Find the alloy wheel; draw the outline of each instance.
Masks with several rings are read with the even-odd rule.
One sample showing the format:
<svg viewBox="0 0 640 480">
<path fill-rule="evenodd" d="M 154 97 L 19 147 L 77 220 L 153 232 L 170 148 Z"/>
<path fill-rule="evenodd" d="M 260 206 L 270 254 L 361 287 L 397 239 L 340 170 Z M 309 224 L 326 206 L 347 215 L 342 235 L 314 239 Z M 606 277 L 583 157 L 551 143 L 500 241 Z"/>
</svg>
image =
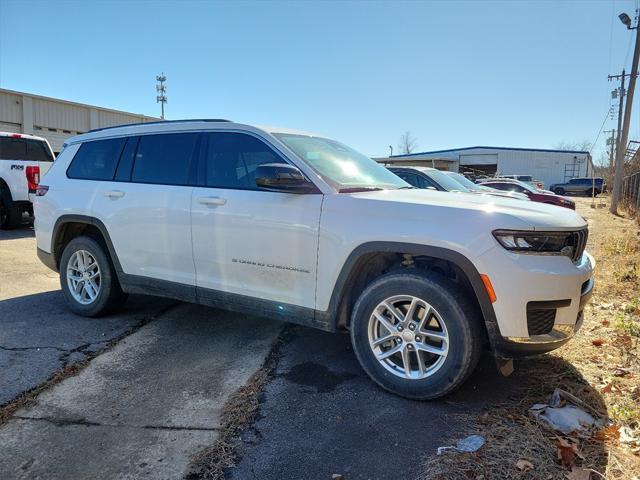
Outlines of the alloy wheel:
<svg viewBox="0 0 640 480">
<path fill-rule="evenodd" d="M 79 303 L 85 305 L 91 304 L 99 296 L 101 285 L 101 275 L 100 268 L 96 259 L 91 253 L 85 250 L 78 250 L 71 255 L 67 264 L 67 283 L 72 297 Z"/>
<path fill-rule="evenodd" d="M 401 378 L 415 380 L 426 378 L 439 370 L 447 357 L 449 346 L 449 337 L 445 323 L 438 311 L 423 299 L 409 295 L 399 295 L 385 299 L 376 306 L 369 320 L 368 331 L 369 345 L 379 363 L 390 372 Z"/>
</svg>

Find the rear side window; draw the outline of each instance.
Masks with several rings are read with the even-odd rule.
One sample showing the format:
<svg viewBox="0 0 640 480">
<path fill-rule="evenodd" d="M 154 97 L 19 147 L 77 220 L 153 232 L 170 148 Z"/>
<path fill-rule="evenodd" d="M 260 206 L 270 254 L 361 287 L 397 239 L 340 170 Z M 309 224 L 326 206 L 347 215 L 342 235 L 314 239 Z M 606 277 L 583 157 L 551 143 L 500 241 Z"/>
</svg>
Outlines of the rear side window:
<svg viewBox="0 0 640 480">
<path fill-rule="evenodd" d="M 54 160 L 50 151 L 45 142 L 26 138 L 0 137 L 0 159 L 21 160 L 25 160 L 47 162 L 51 162 Z"/>
<path fill-rule="evenodd" d="M 67 172 L 68 178 L 98 180 L 112 180 L 114 175 L 117 164 L 125 142 L 125 138 L 119 138 L 115 139 L 100 140 L 83 143 L 74 158 Z"/>
<path fill-rule="evenodd" d="M 166 134 L 141 136 L 139 141 L 131 178 L 133 182 L 158 184 L 179 185 L 189 185 L 189 174 L 191 161 L 194 155 L 199 133 L 180 133 L 178 134 Z"/>
<path fill-rule="evenodd" d="M 204 169 L 205 185 L 211 187 L 253 190 L 259 190 L 255 182 L 255 171 L 258 165 L 270 163 L 287 163 L 265 143 L 257 138 L 250 135 L 238 133 L 209 133 L 205 135 L 207 147 L 205 155 Z"/>
</svg>

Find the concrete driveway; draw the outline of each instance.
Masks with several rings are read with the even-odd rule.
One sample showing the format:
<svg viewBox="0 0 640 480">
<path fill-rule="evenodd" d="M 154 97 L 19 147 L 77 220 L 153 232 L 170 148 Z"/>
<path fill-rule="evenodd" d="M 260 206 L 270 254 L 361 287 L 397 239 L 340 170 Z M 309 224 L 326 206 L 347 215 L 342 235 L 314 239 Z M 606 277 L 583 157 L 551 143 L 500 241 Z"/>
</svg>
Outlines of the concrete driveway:
<svg viewBox="0 0 640 480">
<path fill-rule="evenodd" d="M 78 375 L 67 378 L 39 395 L 35 405 L 18 410 L 0 429 L 0 478 L 94 479 L 99 478 L 181 478 L 187 471 L 192 453 L 213 443 L 218 435 L 222 408 L 230 394 L 242 386 L 261 365 L 282 328 L 280 323 L 177 302 L 141 296 L 130 298 L 122 314 L 96 319 L 77 317 L 65 307 L 57 277 L 37 260 L 32 229 L 24 229 L 0 233 L 0 405 L 6 406 L 25 392 L 39 385 L 64 367 L 83 360 L 102 350 Z"/>
</svg>

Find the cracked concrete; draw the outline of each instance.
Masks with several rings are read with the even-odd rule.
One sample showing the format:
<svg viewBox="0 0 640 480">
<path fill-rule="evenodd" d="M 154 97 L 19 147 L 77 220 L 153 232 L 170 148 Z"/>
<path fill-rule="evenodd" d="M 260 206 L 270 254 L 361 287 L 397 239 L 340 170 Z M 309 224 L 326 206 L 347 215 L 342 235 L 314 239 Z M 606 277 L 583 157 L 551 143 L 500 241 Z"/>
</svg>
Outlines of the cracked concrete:
<svg viewBox="0 0 640 480">
<path fill-rule="evenodd" d="M 131 296 L 122 313 L 97 319 L 74 316 L 65 306 L 56 274 L 40 264 L 35 255 L 35 242 L 30 229 L 0 232 L 0 406 L 40 384 L 66 365 L 81 361 L 103 350 L 114 340 L 119 340 L 113 347 L 98 355 L 77 375 L 65 379 L 39 394 L 36 405 L 18 410 L 0 429 L 0 479 L 9 479 L 182 478 L 188 468 L 191 454 L 215 442 L 219 435 L 222 409 L 230 394 L 245 383 L 261 365 L 282 327 L 282 323 L 149 297 Z"/>
<path fill-rule="evenodd" d="M 106 347 L 109 343 L 136 328 L 175 302 L 139 296 L 131 298 L 122 313 L 99 319 L 89 319 L 73 315 L 66 306 L 59 285 L 58 275 L 40 263 L 36 255 L 35 241 L 31 228 L 26 226 L 22 229 L 0 232 L 0 406 L 7 404 L 24 392 L 36 387 L 67 365 L 80 362 Z"/>
<path fill-rule="evenodd" d="M 146 476 L 153 478 L 180 478 L 188 467 L 190 454 L 214 442 L 221 426 L 222 407 L 232 393 L 245 383 L 262 364 L 282 326 L 279 322 L 239 315 L 189 304 L 180 304 L 97 357 L 76 376 L 68 378 L 39 396 L 36 405 L 18 411 L 0 431 L 0 472 L 5 472 L 4 478 L 92 478 L 101 477 L 136 478 Z"/>
</svg>

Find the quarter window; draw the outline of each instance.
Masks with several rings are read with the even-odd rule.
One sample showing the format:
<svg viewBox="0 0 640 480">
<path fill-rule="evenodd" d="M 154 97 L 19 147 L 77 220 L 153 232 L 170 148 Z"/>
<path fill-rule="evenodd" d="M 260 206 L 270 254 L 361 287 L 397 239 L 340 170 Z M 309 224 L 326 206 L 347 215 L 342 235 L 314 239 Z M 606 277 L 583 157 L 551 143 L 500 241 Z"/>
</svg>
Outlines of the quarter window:
<svg viewBox="0 0 640 480">
<path fill-rule="evenodd" d="M 178 134 L 166 134 L 141 136 L 139 142 L 133 168 L 132 177 L 133 182 L 158 184 L 185 185 L 189 184 L 189 175 L 190 165 L 196 146 L 198 137 L 198 133 L 180 133 Z"/>
<path fill-rule="evenodd" d="M 68 178 L 99 180 L 112 180 L 120 154 L 125 142 L 125 138 L 116 138 L 118 139 L 100 140 L 83 143 L 74 158 L 67 172 Z"/>
<path fill-rule="evenodd" d="M 287 163 L 264 142 L 250 135 L 239 133 L 226 132 L 224 133 L 209 133 L 204 135 L 207 146 L 204 160 L 204 185 L 210 187 L 235 189 L 258 190 L 255 181 L 255 171 L 258 165 L 270 163 Z"/>
</svg>

